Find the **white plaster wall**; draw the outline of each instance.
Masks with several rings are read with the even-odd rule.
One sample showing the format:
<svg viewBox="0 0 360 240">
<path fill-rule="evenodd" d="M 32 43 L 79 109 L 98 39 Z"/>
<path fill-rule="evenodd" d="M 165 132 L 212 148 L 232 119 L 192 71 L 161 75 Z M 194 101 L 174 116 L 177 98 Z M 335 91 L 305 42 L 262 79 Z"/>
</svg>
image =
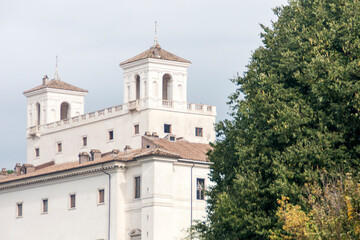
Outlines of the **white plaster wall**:
<svg viewBox="0 0 360 240">
<path fill-rule="evenodd" d="M 144 158 L 137 161 L 142 165 L 136 164 L 128 167 L 126 174 L 127 189 L 125 199 L 126 205 L 125 209 L 126 221 L 126 231 L 127 233 L 136 228 L 141 229 L 142 233 L 142 239 L 182 239 L 187 236 L 187 231 L 191 225 L 191 196 L 193 203 L 192 209 L 193 220 L 198 219 L 203 219 L 206 214 L 206 201 L 196 199 L 196 178 L 204 178 L 207 186 L 209 181 L 208 175 L 209 171 L 208 164 L 203 165 L 199 164 L 194 165 L 187 163 L 177 163 L 172 159 L 154 156 L 150 158 Z M 134 177 L 141 176 L 141 199 L 134 199 Z M 124 239 L 131 239 L 127 234 Z M 193 172 L 191 181 L 191 167 Z M 193 185 L 191 193 L 191 182 Z"/>
<path fill-rule="evenodd" d="M 144 109 L 146 110 L 128 112 L 121 115 L 98 116 L 95 121 L 81 123 L 42 130 L 39 137 L 29 137 L 27 141 L 27 155 L 28 163 L 37 165 L 54 160 L 56 164 L 77 160 L 79 152 L 90 152 L 91 149 L 98 149 L 103 152 L 109 152 L 115 149 L 123 150 L 126 145 L 130 145 L 134 149 L 141 147 L 141 137 L 146 131 L 157 132 L 160 137 L 165 137 L 164 128 L 164 124 L 172 124 L 172 133 L 179 137 L 183 137 L 191 142 L 208 143 L 215 140 L 214 123 L 215 125 L 215 115 L 210 115 L 193 113 L 163 109 Z M 203 127 L 203 137 L 195 136 L 195 127 Z M 108 130 L 113 130 L 114 134 L 114 139 L 109 141 Z M 139 124 L 140 131 L 139 135 L 134 133 L 134 125 Z M 82 147 L 82 138 L 87 136 L 87 147 Z M 57 153 L 57 143 L 62 143 L 62 153 Z M 35 148 L 40 148 L 40 157 L 35 157 Z"/>
<path fill-rule="evenodd" d="M 177 137 L 183 137 L 187 140 L 191 142 L 202 143 L 207 143 L 215 141 L 215 131 L 214 127 L 215 121 L 215 116 L 211 115 L 207 115 L 181 112 L 161 110 L 151 109 L 149 115 L 149 131 L 158 133 L 160 137 L 164 137 L 168 134 L 164 132 L 164 124 L 171 124 L 172 132 Z M 203 137 L 195 136 L 195 128 L 197 127 L 203 128 Z"/>
<path fill-rule="evenodd" d="M 123 150 L 126 145 L 130 145 L 133 149 L 141 147 L 141 141 L 140 134 L 134 135 L 134 124 L 139 124 L 140 128 L 140 133 L 144 134 L 147 120 L 146 112 L 133 112 L 131 113 L 112 118 L 99 119 L 98 121 L 87 124 L 80 124 L 76 126 L 62 129 L 58 131 L 49 130 L 48 132 L 44 131 L 44 133 L 39 137 L 28 138 L 27 153 L 28 163 L 37 165 L 54 160 L 56 164 L 77 160 L 79 152 L 90 152 L 91 149 L 98 149 L 103 152 L 109 152 L 115 149 Z M 57 143 L 62 142 L 62 153 L 57 153 Z M 40 147 L 40 157 L 35 157 L 35 148 Z M 109 130 L 113 130 L 114 136 L 114 140 L 109 140 Z M 86 136 L 87 138 L 87 146 L 83 147 L 82 138 Z"/>
<path fill-rule="evenodd" d="M 84 112 L 84 96 L 88 93 L 56 89 L 43 89 L 36 91 L 25 94 L 27 97 L 27 127 L 29 127 L 37 125 L 37 113 L 36 104 L 39 103 L 41 108 L 40 125 L 45 124 L 56 121 L 60 121 L 60 109 L 61 103 L 66 102 L 70 104 L 70 117 L 78 115 L 82 115 Z"/>
<path fill-rule="evenodd" d="M 108 178 L 106 174 L 101 173 L 94 175 L 87 175 L 83 177 L 73 177 L 66 180 L 51 182 L 44 184 L 38 184 L 14 189 L 15 191 L 0 190 L 0 225 L 1 239 L 21 240 L 25 239 L 54 240 L 107 239 L 108 229 Z M 76 193 L 76 209 L 69 209 L 69 194 Z M 105 189 L 105 204 L 98 204 L 98 189 Z M 17 202 L 23 202 L 23 217 L 17 218 L 16 215 Z M 48 198 L 48 214 L 42 214 L 42 198 Z M 114 188 L 114 201 L 117 196 Z M 114 233 L 112 239 L 116 239 Z M 113 200 L 113 206 L 116 204 Z M 113 185 L 116 186 L 116 181 Z"/>
</svg>

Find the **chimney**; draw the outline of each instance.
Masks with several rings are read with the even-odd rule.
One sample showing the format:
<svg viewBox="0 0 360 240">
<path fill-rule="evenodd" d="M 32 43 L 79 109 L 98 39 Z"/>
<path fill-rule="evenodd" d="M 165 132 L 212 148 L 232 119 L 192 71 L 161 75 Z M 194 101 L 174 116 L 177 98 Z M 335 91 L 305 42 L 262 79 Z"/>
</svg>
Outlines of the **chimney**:
<svg viewBox="0 0 360 240">
<path fill-rule="evenodd" d="M 78 156 L 79 158 L 79 164 L 85 163 L 90 161 L 90 157 L 88 153 L 86 152 L 81 152 L 81 154 L 80 152 Z"/>
<path fill-rule="evenodd" d="M 7 173 L 6 168 L 2 168 L 1 173 L 0 171 L 0 175 L 4 175 L 3 176 L 7 175 Z"/>
<path fill-rule="evenodd" d="M 30 164 L 23 164 L 23 165 L 22 167 L 25 174 L 31 173 L 35 172 L 35 168 L 34 165 Z"/>
<path fill-rule="evenodd" d="M 132 146 L 126 145 L 124 149 L 124 152 L 126 152 L 133 149 L 130 147 Z"/>
<path fill-rule="evenodd" d="M 42 83 L 45 87 L 48 83 L 49 79 L 47 75 L 44 75 L 43 79 L 41 80 L 43 81 Z"/>
<path fill-rule="evenodd" d="M 145 136 L 150 137 L 151 137 L 151 133 L 148 131 L 146 131 L 145 134 Z"/>
<path fill-rule="evenodd" d="M 95 161 L 100 159 L 101 158 L 101 154 L 100 150 L 96 149 L 91 149 L 90 153 L 91 155 L 91 161 Z"/>
<path fill-rule="evenodd" d="M 20 163 L 16 163 L 16 165 L 14 169 L 15 171 L 15 176 L 17 176 L 21 175 L 21 164 Z"/>
<path fill-rule="evenodd" d="M 152 137 L 157 138 L 160 136 L 155 132 L 153 132 L 152 135 Z"/>
</svg>

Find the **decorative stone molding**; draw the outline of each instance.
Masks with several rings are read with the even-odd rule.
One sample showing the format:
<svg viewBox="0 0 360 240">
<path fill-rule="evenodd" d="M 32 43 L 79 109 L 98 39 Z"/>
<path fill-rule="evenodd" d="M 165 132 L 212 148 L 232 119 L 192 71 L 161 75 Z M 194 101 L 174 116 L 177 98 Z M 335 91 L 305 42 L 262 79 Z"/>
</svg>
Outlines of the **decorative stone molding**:
<svg viewBox="0 0 360 240">
<path fill-rule="evenodd" d="M 23 186 L 35 184 L 52 181 L 55 181 L 67 178 L 84 175 L 87 175 L 106 170 L 119 170 L 126 171 L 126 166 L 117 165 L 117 164 L 112 165 L 104 166 L 99 163 L 100 166 L 97 166 L 97 168 L 91 168 L 94 166 L 89 166 L 88 168 L 79 170 L 75 169 L 64 170 L 64 172 L 60 174 L 56 172 L 37 176 L 31 177 L 33 176 L 29 176 L 29 178 L 25 178 L 15 179 L 12 181 L 0 183 L 0 191 L 2 190 L 20 187 Z"/>
</svg>

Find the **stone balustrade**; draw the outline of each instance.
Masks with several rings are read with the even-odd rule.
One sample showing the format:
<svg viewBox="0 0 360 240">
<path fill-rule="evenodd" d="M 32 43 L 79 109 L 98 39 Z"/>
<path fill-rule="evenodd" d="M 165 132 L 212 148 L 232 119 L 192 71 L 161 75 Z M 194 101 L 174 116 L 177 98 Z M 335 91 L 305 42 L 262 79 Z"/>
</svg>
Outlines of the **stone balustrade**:
<svg viewBox="0 0 360 240">
<path fill-rule="evenodd" d="M 180 102 L 169 100 L 164 100 L 154 99 L 148 98 L 150 99 L 143 99 L 132 101 L 128 103 L 107 108 L 85 114 L 54 122 L 39 126 L 35 126 L 28 128 L 28 135 L 34 135 L 47 130 L 59 128 L 66 126 L 70 126 L 77 125 L 94 121 L 98 121 L 116 115 L 122 115 L 134 110 L 139 111 L 146 108 L 150 108 L 162 109 L 160 108 L 172 109 L 176 111 L 180 111 L 196 113 L 208 115 L 216 115 L 216 107 L 209 105 Z"/>
</svg>

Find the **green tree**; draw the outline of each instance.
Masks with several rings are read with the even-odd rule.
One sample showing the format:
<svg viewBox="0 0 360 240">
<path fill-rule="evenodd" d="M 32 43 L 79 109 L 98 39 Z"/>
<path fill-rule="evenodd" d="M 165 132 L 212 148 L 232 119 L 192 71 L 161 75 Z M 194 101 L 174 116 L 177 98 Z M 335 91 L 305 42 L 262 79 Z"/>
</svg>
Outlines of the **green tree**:
<svg viewBox="0 0 360 240">
<path fill-rule="evenodd" d="M 263 27 L 264 33 L 262 33 L 263 45 L 254 52 L 244 75 L 233 80 L 237 87 L 236 91 L 231 95 L 229 103 L 232 108 L 231 119 L 219 123 L 216 128 L 219 139 L 213 145 L 214 149 L 208 156 L 213 163 L 210 176 L 215 185 L 209 192 L 208 220 L 196 226 L 205 239 L 268 239 L 270 230 L 282 229 L 282 223 L 276 215 L 277 205 L 276 201 L 283 196 L 289 197 L 295 205 L 305 206 L 301 193 L 303 185 L 319 178 L 316 169 L 324 169 L 330 174 L 353 172 L 355 177 L 360 168 L 360 119 L 359 115 L 360 105 L 360 2 L 356 0 L 293 0 L 286 5 L 273 10 L 279 19 L 269 27 Z"/>
</svg>

